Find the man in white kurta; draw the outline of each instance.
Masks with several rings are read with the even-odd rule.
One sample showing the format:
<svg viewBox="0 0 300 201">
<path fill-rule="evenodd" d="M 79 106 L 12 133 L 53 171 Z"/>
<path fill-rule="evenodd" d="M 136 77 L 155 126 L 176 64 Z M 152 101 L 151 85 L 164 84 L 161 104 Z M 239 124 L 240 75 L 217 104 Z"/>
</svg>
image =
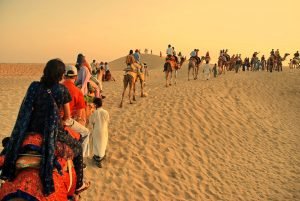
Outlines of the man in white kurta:
<svg viewBox="0 0 300 201">
<path fill-rule="evenodd" d="M 203 71 L 205 80 L 209 80 L 210 76 L 211 70 L 209 63 L 209 61 L 206 61 L 206 64 L 203 65 Z"/>
<path fill-rule="evenodd" d="M 93 146 L 93 150 L 94 156 L 100 159 L 104 158 L 106 149 L 108 142 L 108 129 L 109 117 L 109 113 L 105 110 L 102 107 L 102 100 L 101 102 L 101 106 L 98 105 L 94 102 L 95 103 L 97 108 L 92 114 L 90 117 L 89 123 L 92 129 Z"/>
</svg>

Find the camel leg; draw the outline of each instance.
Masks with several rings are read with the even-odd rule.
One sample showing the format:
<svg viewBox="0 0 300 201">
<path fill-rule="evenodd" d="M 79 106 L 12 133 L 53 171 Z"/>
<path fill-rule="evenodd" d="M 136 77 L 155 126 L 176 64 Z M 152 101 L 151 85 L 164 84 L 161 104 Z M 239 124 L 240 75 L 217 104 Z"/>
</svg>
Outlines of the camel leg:
<svg viewBox="0 0 300 201">
<path fill-rule="evenodd" d="M 190 67 L 188 67 L 188 81 L 190 81 L 189 77 L 190 71 Z"/>
<path fill-rule="evenodd" d="M 194 80 L 197 80 L 198 73 L 199 67 L 196 67 L 195 69 L 195 73 Z"/>
<path fill-rule="evenodd" d="M 196 67 L 194 67 L 192 73 L 194 81 L 195 80 L 196 72 Z"/>
<path fill-rule="evenodd" d="M 169 74 L 166 70 L 165 74 L 166 80 L 166 87 L 168 87 L 168 80 Z"/>
<path fill-rule="evenodd" d="M 132 104 L 131 98 L 131 94 L 134 86 L 134 81 L 131 81 L 129 84 L 129 103 Z"/>
<path fill-rule="evenodd" d="M 128 83 L 124 81 L 124 86 L 122 94 L 122 100 L 121 98 L 120 108 L 122 108 L 123 104 L 124 95 L 127 87 L 128 85 Z M 125 78 L 124 77 L 124 79 L 125 79 Z"/>
<path fill-rule="evenodd" d="M 141 97 L 145 97 L 144 92 L 144 87 L 145 85 L 144 80 L 140 79 L 141 89 Z"/>
<path fill-rule="evenodd" d="M 174 77 L 175 75 L 175 80 L 174 85 L 178 84 L 177 83 L 177 70 L 175 70 L 175 74 Z"/>
<path fill-rule="evenodd" d="M 136 79 L 133 83 L 133 87 L 132 85 L 133 91 L 133 101 L 136 101 L 135 95 L 136 89 L 136 81 L 137 81 Z"/>
<path fill-rule="evenodd" d="M 170 74 L 169 86 L 173 85 L 172 84 L 173 75 L 173 71 L 171 71 Z"/>
</svg>

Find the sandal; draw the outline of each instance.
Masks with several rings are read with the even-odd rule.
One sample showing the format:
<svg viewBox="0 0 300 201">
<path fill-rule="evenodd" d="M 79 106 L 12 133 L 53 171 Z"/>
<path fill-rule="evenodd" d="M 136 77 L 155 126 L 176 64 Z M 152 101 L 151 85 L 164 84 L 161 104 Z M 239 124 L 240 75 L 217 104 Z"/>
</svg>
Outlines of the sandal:
<svg viewBox="0 0 300 201">
<path fill-rule="evenodd" d="M 75 194 L 79 194 L 86 190 L 90 187 L 91 183 L 92 182 L 84 182 L 82 186 L 78 189 L 75 190 Z"/>
<path fill-rule="evenodd" d="M 93 158 L 94 161 L 99 162 L 100 162 L 106 158 L 106 155 L 105 155 L 102 157 L 100 157 L 96 155 L 94 155 Z"/>
<path fill-rule="evenodd" d="M 94 161 L 99 162 L 100 161 L 100 157 L 95 155 L 94 154 L 93 159 Z"/>
</svg>

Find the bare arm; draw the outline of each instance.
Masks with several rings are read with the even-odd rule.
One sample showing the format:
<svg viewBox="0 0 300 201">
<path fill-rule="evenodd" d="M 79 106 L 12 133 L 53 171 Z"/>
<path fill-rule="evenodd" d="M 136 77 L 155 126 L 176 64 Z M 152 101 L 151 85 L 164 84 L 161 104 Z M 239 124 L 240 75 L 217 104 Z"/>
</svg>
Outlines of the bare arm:
<svg viewBox="0 0 300 201">
<path fill-rule="evenodd" d="M 67 104 L 64 104 L 63 108 L 64 112 L 63 121 L 67 120 L 67 119 L 71 118 L 70 108 L 69 103 L 65 103 Z"/>
</svg>

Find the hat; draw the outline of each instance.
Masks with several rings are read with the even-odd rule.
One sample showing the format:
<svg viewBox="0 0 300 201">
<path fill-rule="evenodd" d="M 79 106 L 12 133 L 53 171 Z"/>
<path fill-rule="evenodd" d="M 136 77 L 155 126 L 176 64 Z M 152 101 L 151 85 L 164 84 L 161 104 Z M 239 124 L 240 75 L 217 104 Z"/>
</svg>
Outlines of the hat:
<svg viewBox="0 0 300 201">
<path fill-rule="evenodd" d="M 77 68 L 74 66 L 70 65 L 66 67 L 65 76 L 76 76 L 77 74 Z"/>
</svg>

